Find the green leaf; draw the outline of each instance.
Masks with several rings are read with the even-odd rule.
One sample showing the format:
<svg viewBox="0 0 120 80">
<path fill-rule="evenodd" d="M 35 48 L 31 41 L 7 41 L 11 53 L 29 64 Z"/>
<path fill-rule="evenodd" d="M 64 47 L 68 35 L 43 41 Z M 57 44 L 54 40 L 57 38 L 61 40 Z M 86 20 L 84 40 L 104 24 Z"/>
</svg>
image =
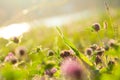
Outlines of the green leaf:
<svg viewBox="0 0 120 80">
<path fill-rule="evenodd" d="M 58 26 L 57 29 L 61 37 L 65 44 L 75 52 L 76 56 L 77 56 L 85 62 L 90 66 L 94 66 L 93 65 L 85 55 L 80 52 L 79 51 L 74 45 L 74 44 L 65 37 L 64 36 L 62 32 Z"/>
</svg>

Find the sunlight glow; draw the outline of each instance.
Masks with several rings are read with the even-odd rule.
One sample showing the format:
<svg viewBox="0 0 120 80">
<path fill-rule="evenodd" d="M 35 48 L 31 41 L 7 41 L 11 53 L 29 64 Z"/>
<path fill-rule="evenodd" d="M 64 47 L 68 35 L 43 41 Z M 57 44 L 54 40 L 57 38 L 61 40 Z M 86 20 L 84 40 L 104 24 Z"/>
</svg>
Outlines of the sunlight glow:
<svg viewBox="0 0 120 80">
<path fill-rule="evenodd" d="M 18 24 L 12 24 L 5 27 L 0 28 L 0 37 L 7 39 L 9 39 L 9 38 L 22 35 L 23 33 L 28 31 L 30 29 L 30 25 L 27 23 L 22 23 Z"/>
</svg>

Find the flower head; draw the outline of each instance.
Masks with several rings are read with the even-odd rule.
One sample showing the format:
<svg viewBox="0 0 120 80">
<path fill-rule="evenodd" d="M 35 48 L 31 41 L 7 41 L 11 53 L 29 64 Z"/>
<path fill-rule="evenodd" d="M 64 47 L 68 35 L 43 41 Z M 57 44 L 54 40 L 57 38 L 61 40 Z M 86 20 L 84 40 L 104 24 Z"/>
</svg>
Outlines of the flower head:
<svg viewBox="0 0 120 80">
<path fill-rule="evenodd" d="M 92 28 L 97 32 L 100 30 L 100 24 L 98 23 L 94 23 L 96 24 L 93 24 Z"/>
<path fill-rule="evenodd" d="M 93 51 L 91 48 L 87 48 L 85 51 L 85 54 L 89 56 L 92 55 Z"/>
<path fill-rule="evenodd" d="M 27 54 L 27 49 L 25 47 L 19 46 L 21 47 L 16 48 L 15 53 L 19 61 L 23 60 L 27 60 L 28 59 Z"/>
<path fill-rule="evenodd" d="M 116 41 L 113 39 L 111 39 L 108 41 L 108 45 L 111 47 L 115 46 L 116 45 Z"/>
<path fill-rule="evenodd" d="M 105 51 L 106 50 L 102 47 L 98 47 L 96 51 L 96 52 L 98 56 L 102 56 Z"/>
<path fill-rule="evenodd" d="M 50 68 L 52 69 L 47 69 L 45 72 L 45 74 L 49 76 L 50 77 L 52 77 L 57 70 L 56 68 Z"/>
<path fill-rule="evenodd" d="M 98 45 L 96 44 L 91 45 L 90 47 L 93 51 L 97 49 Z"/>
<path fill-rule="evenodd" d="M 53 56 L 54 55 L 54 51 L 53 50 L 49 50 L 48 52 L 48 56 Z"/>
<path fill-rule="evenodd" d="M 4 61 L 7 62 L 9 62 L 13 64 L 17 63 L 17 59 L 13 53 L 11 51 L 10 54 L 9 52 L 7 56 L 6 56 Z"/>
<path fill-rule="evenodd" d="M 62 58 L 65 58 L 73 56 L 73 51 L 69 50 L 63 50 L 60 55 Z"/>
<path fill-rule="evenodd" d="M 18 57 L 21 57 L 26 55 L 26 48 L 24 47 L 18 47 L 15 52 Z"/>
<path fill-rule="evenodd" d="M 83 66 L 81 65 L 80 65 L 79 61 L 69 58 L 68 58 L 66 59 L 65 59 L 61 65 L 61 69 L 62 73 L 65 77 L 70 79 L 73 80 L 83 80 L 84 76 L 83 74 L 84 74 Z"/>
<path fill-rule="evenodd" d="M 19 39 L 17 37 L 13 37 L 12 40 L 13 42 L 17 44 L 18 42 L 19 44 Z"/>
</svg>

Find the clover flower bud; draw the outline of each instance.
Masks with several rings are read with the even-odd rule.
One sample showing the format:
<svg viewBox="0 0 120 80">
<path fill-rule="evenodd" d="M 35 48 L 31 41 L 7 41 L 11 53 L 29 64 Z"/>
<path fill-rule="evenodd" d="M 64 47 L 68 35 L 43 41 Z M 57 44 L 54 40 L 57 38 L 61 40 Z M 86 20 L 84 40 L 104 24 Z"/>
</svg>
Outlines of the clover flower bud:
<svg viewBox="0 0 120 80">
<path fill-rule="evenodd" d="M 4 61 L 7 62 L 9 62 L 13 64 L 17 63 L 17 59 L 15 55 L 11 52 L 10 53 L 9 52 L 7 56 L 6 56 Z"/>
<path fill-rule="evenodd" d="M 108 69 L 111 70 L 112 70 L 115 64 L 115 61 L 111 60 L 108 62 Z"/>
<path fill-rule="evenodd" d="M 115 62 L 111 60 L 108 62 L 108 66 L 114 65 L 115 63 Z"/>
<path fill-rule="evenodd" d="M 115 46 L 116 42 L 114 39 L 110 39 L 108 42 L 108 45 L 111 47 Z"/>
<path fill-rule="evenodd" d="M 98 23 L 94 23 L 96 24 L 93 24 L 92 28 L 97 32 L 100 30 L 100 24 Z"/>
<path fill-rule="evenodd" d="M 12 40 L 13 42 L 17 44 L 18 42 L 19 44 L 19 39 L 17 37 L 13 37 Z"/>
<path fill-rule="evenodd" d="M 105 49 L 101 47 L 99 47 L 96 52 L 98 56 L 102 56 L 105 51 Z"/>
<path fill-rule="evenodd" d="M 104 46 L 105 51 L 108 51 L 109 50 L 109 46 L 107 45 Z"/>
<path fill-rule="evenodd" d="M 89 55 L 88 56 L 92 55 L 93 51 L 91 48 L 87 48 L 85 51 L 85 54 Z"/>
<path fill-rule="evenodd" d="M 50 77 L 52 77 L 57 70 L 56 68 L 51 68 L 53 69 L 47 69 L 45 72 L 45 74 L 49 76 Z"/>
<path fill-rule="evenodd" d="M 99 63 L 102 63 L 102 60 L 100 56 L 96 56 L 95 62 L 97 66 Z"/>
<path fill-rule="evenodd" d="M 98 45 L 96 44 L 91 45 L 90 47 L 93 51 L 97 49 Z"/>
<path fill-rule="evenodd" d="M 19 46 L 21 47 L 16 48 L 15 53 L 19 61 L 24 60 L 24 61 L 28 60 L 28 59 L 27 55 L 28 57 L 27 53 L 27 49 L 25 47 Z"/>
<path fill-rule="evenodd" d="M 18 57 L 21 57 L 26 55 L 26 48 L 24 47 L 18 47 L 15 52 Z"/>
<path fill-rule="evenodd" d="M 48 56 L 53 56 L 54 55 L 54 51 L 50 50 L 48 52 Z"/>
<path fill-rule="evenodd" d="M 65 58 L 73 56 L 73 52 L 70 50 L 65 50 L 61 52 L 60 56 L 63 58 Z"/>
</svg>

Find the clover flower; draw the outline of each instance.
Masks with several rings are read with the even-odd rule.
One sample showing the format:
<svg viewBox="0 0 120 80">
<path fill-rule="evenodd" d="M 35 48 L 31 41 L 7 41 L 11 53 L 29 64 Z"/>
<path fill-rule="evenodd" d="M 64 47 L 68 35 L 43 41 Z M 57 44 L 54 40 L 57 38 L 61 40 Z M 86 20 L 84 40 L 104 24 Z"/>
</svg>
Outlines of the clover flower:
<svg viewBox="0 0 120 80">
<path fill-rule="evenodd" d="M 9 62 L 13 64 L 17 63 L 17 59 L 15 55 L 11 52 L 9 53 L 8 54 L 5 58 L 4 62 Z"/>
<path fill-rule="evenodd" d="M 89 56 L 91 56 L 93 54 L 93 50 L 90 48 L 88 48 L 85 50 L 85 54 Z"/>
<path fill-rule="evenodd" d="M 64 76 L 68 79 L 66 80 L 85 80 L 84 77 L 85 79 L 84 75 L 84 71 L 86 70 L 84 70 L 82 65 L 80 65 L 79 61 L 75 60 L 71 58 L 66 58 L 68 59 L 65 59 L 61 65 L 61 71 L 63 75 Z"/>
<path fill-rule="evenodd" d="M 100 24 L 98 23 L 96 23 L 92 25 L 92 27 L 97 33 L 100 29 Z"/>
<path fill-rule="evenodd" d="M 56 68 L 50 68 L 52 69 L 47 69 L 45 72 L 45 74 L 49 76 L 50 77 L 52 77 L 57 70 Z"/>
<path fill-rule="evenodd" d="M 27 49 L 25 47 L 19 46 L 21 47 L 16 48 L 15 53 L 19 60 L 26 60 L 27 58 Z"/>
<path fill-rule="evenodd" d="M 64 58 L 70 57 L 73 56 L 73 51 L 69 50 L 63 50 L 60 54 L 61 57 Z"/>
</svg>

